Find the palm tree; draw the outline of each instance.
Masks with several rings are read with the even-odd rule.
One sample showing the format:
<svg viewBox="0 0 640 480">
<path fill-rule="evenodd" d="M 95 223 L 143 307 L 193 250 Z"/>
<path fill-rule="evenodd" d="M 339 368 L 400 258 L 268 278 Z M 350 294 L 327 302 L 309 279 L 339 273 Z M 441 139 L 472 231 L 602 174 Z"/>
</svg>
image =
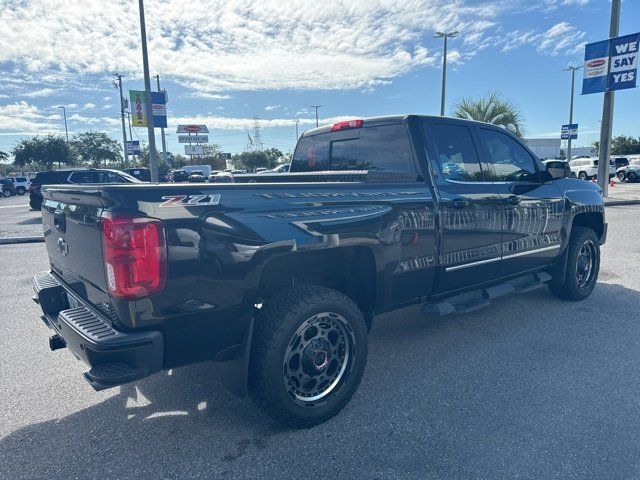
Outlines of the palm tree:
<svg viewBox="0 0 640 480">
<path fill-rule="evenodd" d="M 501 126 L 519 137 L 523 136 L 525 132 L 522 115 L 517 107 L 512 102 L 505 100 L 496 92 L 491 92 L 488 97 L 474 99 L 468 98 L 464 98 L 455 105 L 453 112 L 454 117 L 479 121 Z"/>
<path fill-rule="evenodd" d="M 6 152 L 0 151 L 0 162 L 6 162 L 8 159 L 8 154 Z"/>
</svg>

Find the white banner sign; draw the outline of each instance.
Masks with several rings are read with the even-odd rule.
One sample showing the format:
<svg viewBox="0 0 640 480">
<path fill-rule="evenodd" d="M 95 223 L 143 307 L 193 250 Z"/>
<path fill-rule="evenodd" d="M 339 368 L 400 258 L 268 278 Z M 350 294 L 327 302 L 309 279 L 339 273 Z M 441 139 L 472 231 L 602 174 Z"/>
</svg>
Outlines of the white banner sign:
<svg viewBox="0 0 640 480">
<path fill-rule="evenodd" d="M 206 125 L 178 125 L 176 133 L 181 134 L 186 134 L 190 133 L 192 134 L 205 133 L 209 133 L 208 129 Z"/>
<path fill-rule="evenodd" d="M 204 155 L 204 146 L 202 145 L 185 145 L 185 154 L 188 155 Z"/>
<path fill-rule="evenodd" d="M 178 139 L 179 143 L 208 143 L 208 135 L 178 135 Z"/>
</svg>

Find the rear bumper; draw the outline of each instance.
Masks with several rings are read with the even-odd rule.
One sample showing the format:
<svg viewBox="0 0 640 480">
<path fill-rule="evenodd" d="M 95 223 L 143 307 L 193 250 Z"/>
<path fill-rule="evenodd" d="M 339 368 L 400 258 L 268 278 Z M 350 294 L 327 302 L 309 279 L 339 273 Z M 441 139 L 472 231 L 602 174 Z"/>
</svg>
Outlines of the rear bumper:
<svg viewBox="0 0 640 480">
<path fill-rule="evenodd" d="M 100 390 L 120 385 L 146 377 L 162 369 L 163 359 L 163 335 L 160 331 L 122 332 L 114 328 L 102 315 L 71 292 L 55 276 L 48 272 L 43 272 L 33 277 L 34 299 L 41 307 L 43 312 L 42 319 L 55 332 L 50 341 L 51 349 L 66 347 L 78 358 L 91 367 L 84 375 L 94 389 Z M 75 299 L 79 305 L 73 307 L 69 305 L 69 295 Z"/>
</svg>

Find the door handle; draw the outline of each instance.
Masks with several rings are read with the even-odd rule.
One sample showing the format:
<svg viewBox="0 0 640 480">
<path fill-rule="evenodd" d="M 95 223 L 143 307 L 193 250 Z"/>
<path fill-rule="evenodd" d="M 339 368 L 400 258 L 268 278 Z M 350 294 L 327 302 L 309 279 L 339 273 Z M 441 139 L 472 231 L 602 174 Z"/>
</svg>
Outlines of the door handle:
<svg viewBox="0 0 640 480">
<path fill-rule="evenodd" d="M 516 205 L 520 203 L 521 203 L 521 198 L 517 196 L 513 195 L 503 199 L 504 203 L 511 205 Z"/>
<path fill-rule="evenodd" d="M 446 206 L 448 206 L 452 208 L 460 209 L 468 207 L 471 203 L 467 200 L 461 199 L 454 199 L 456 200 L 451 200 L 446 203 Z"/>
</svg>

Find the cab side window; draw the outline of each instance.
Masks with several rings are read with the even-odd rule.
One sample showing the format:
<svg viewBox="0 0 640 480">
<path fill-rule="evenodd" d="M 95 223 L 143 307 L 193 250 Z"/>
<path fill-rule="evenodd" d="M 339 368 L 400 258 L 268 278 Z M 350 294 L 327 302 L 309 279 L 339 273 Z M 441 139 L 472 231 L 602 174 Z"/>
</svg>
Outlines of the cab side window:
<svg viewBox="0 0 640 480">
<path fill-rule="evenodd" d="M 479 128 L 478 131 L 480 139 L 485 148 L 491 176 L 494 181 L 513 181 L 536 182 L 539 180 L 533 157 L 525 148 L 507 134 L 492 129 Z"/>
<path fill-rule="evenodd" d="M 441 175 L 448 180 L 462 182 L 478 182 L 485 181 L 479 159 L 470 131 L 467 126 L 450 124 L 435 124 L 429 129 L 433 137 L 437 155 L 437 160 Z"/>
</svg>

